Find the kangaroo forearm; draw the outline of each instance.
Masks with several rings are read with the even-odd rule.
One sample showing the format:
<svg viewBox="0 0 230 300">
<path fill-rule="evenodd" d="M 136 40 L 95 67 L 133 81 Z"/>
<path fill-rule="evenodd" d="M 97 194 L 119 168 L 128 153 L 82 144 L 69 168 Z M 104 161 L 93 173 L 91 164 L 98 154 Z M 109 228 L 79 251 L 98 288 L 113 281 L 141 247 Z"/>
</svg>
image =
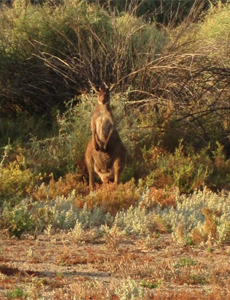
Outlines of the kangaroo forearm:
<svg viewBox="0 0 230 300">
<path fill-rule="evenodd" d="M 104 144 L 104 145 L 105 151 L 110 140 L 112 134 L 114 130 L 112 129 L 111 129 L 107 138 Z"/>
</svg>

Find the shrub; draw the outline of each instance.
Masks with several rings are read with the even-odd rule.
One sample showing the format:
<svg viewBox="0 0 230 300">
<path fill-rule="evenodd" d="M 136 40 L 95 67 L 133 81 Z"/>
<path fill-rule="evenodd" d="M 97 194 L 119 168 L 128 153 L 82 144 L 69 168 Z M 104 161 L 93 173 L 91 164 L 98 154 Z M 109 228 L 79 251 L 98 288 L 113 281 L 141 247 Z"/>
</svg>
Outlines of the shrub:
<svg viewBox="0 0 230 300">
<path fill-rule="evenodd" d="M 229 190 L 230 168 L 230 159 L 226 159 L 225 150 L 224 151 L 224 146 L 217 142 L 216 145 L 216 149 L 212 152 L 213 160 L 213 170 L 209 175 L 207 179 L 207 186 L 209 186 L 215 191 L 224 189 Z"/>
<path fill-rule="evenodd" d="M 105 212 L 103 207 L 95 206 L 89 209 L 85 203 L 80 209 L 76 203 L 76 197 L 74 189 L 69 195 L 65 196 L 58 196 L 53 199 L 46 202 L 41 201 L 39 202 L 32 202 L 33 204 L 30 211 L 33 220 L 36 220 L 41 223 L 37 230 L 41 231 L 49 225 L 51 225 L 54 230 L 58 229 L 72 229 L 77 225 L 81 224 L 82 229 L 85 229 L 94 227 L 98 227 L 107 222 L 110 224 L 111 220 L 111 215 Z"/>
<path fill-rule="evenodd" d="M 199 243 L 208 241 L 211 242 L 223 242 L 229 240 L 229 227 L 228 227 L 230 216 L 228 210 L 229 195 L 224 193 L 219 195 L 205 189 L 202 193 L 201 191 L 196 192 L 189 196 L 185 196 L 185 195 L 178 197 L 176 208 L 167 208 L 160 212 L 160 214 L 166 223 L 168 223 L 172 226 L 173 236 L 175 239 L 184 243 L 191 241 L 195 243 Z"/>
<path fill-rule="evenodd" d="M 11 207 L 7 205 L 3 206 L 3 209 L 1 215 L 0 227 L 3 228 L 7 229 L 9 235 L 14 236 L 18 238 L 20 238 L 25 231 L 30 231 L 34 226 L 33 220 L 32 219 L 28 211 L 28 207 L 26 206 L 21 203 L 20 203 L 12 208 Z"/>
<path fill-rule="evenodd" d="M 20 165 L 18 161 L 13 161 L 8 165 L 0 170 L 0 203 L 1 203 L 5 200 L 9 200 L 14 199 L 21 198 L 29 194 L 34 184 L 36 179 L 33 175 L 30 169 L 23 169 Z"/>
<path fill-rule="evenodd" d="M 139 207 L 135 207 L 131 206 L 126 210 L 128 211 L 121 211 L 116 214 L 114 221 L 114 226 L 120 229 L 124 234 L 129 235 L 147 235 L 152 232 L 156 231 L 157 227 L 155 224 L 155 217 L 156 217 L 154 213 L 147 213 L 147 212 L 144 208 L 140 209 Z"/>
<path fill-rule="evenodd" d="M 209 173 L 211 173 L 212 169 L 211 161 L 207 155 L 204 151 L 200 153 L 196 154 L 191 150 L 187 154 L 181 142 L 179 146 L 173 154 L 165 152 L 160 148 L 154 147 L 147 152 L 143 151 L 143 155 L 150 171 L 146 178 L 146 182 L 147 186 L 155 186 L 159 188 L 163 187 L 167 189 L 175 187 L 179 188 L 180 192 L 184 193 L 188 193 L 194 190 L 204 187 Z"/>
<path fill-rule="evenodd" d="M 100 189 L 92 194 L 85 196 L 76 195 L 74 191 L 66 196 L 56 196 L 54 199 L 46 201 L 34 201 L 30 198 L 26 198 L 13 207 L 4 203 L 0 217 L 0 227 L 8 230 L 9 234 L 20 238 L 24 232 L 40 232 L 47 228 L 67 230 L 72 228 L 76 238 L 80 238 L 84 234 L 84 230 L 88 229 L 97 228 L 101 232 L 111 233 L 111 238 L 116 235 L 142 235 L 147 236 L 153 233 L 172 233 L 173 238 L 178 242 L 185 244 L 192 244 L 229 243 L 230 239 L 230 234 L 229 193 L 224 192 L 217 194 L 206 189 L 203 191 L 197 191 L 190 195 L 180 195 L 177 191 L 173 191 L 174 195 L 173 204 L 166 205 L 156 201 L 156 189 L 154 193 L 150 189 L 140 185 L 138 189 L 132 190 L 134 186 L 133 181 L 121 186 L 116 194 L 112 189 L 113 185 L 109 185 Z M 160 198 L 165 194 L 160 190 Z M 104 193 L 109 190 L 108 194 Z"/>
<path fill-rule="evenodd" d="M 142 193 L 141 202 L 141 207 L 145 207 L 148 211 L 158 206 L 160 206 L 162 209 L 166 207 L 170 207 L 171 206 L 176 207 L 176 201 L 178 196 L 180 192 L 178 188 L 174 187 L 171 189 L 167 189 L 157 188 L 153 186 L 154 187 L 147 188 L 148 192 Z"/>
<path fill-rule="evenodd" d="M 63 4 L 52 6 L 48 4 L 38 5 L 32 5 L 24 1 L 15 0 L 12 8 L 3 7 L 0 11 L 0 23 L 2 30 L 0 36 L 1 49 L 0 54 L 0 69 L 5 71 L 0 73 L 0 84 L 2 88 L 4 99 L 9 100 L 1 102 L 1 109 L 10 112 L 25 110 L 32 114 L 40 115 L 47 112 L 50 119 L 55 106 L 64 109 L 64 102 L 89 89 L 89 80 L 96 84 L 101 84 L 105 80 L 107 84 L 123 82 L 127 87 L 129 82 L 141 84 L 141 78 L 136 79 L 135 73 L 129 80 L 129 74 L 143 67 L 144 63 L 161 48 L 164 41 L 163 35 L 156 28 L 154 23 L 148 24 L 132 15 L 116 16 L 95 5 L 90 5 L 83 1 L 68 1 Z M 11 85 L 6 83 L 11 81 Z"/>
<path fill-rule="evenodd" d="M 75 193 L 74 191 L 67 196 L 56 196 L 53 200 L 45 201 L 34 201 L 30 198 L 26 198 L 20 201 L 17 205 L 11 206 L 5 203 L 2 207 L 0 214 L 0 228 L 6 229 L 9 235 L 18 237 L 19 238 L 26 232 L 28 232 L 36 234 L 42 232 L 47 228 L 52 228 L 54 231 L 58 229 L 64 230 L 71 229 L 75 231 L 80 228 L 83 230 L 95 227 L 99 227 L 104 224 L 111 224 L 112 218 L 110 214 L 105 212 L 103 207 L 94 206 L 93 208 L 88 208 L 86 204 L 80 208 L 76 205 Z"/>
<path fill-rule="evenodd" d="M 127 209 L 132 205 L 136 205 L 140 196 L 140 192 L 136 186 L 133 179 L 125 184 L 120 183 L 118 186 L 111 184 L 104 185 L 99 188 L 92 194 L 92 193 L 83 198 L 76 198 L 78 206 L 82 207 L 85 203 L 91 210 L 94 206 L 103 207 L 104 211 L 108 212 L 114 216 L 118 212 L 123 209 Z"/>
<path fill-rule="evenodd" d="M 122 300 L 129 299 L 133 300 L 136 299 L 143 299 L 146 293 L 145 289 L 136 281 L 131 279 L 125 279 L 120 282 L 120 284 L 115 290 L 116 295 Z"/>
<path fill-rule="evenodd" d="M 229 45 L 230 39 L 228 32 L 230 31 L 229 16 L 230 18 L 230 10 L 229 12 L 230 5 L 229 3 L 224 6 L 219 2 L 219 5 L 211 8 L 206 16 L 202 25 L 200 29 L 198 38 L 201 43 L 209 50 L 209 56 L 212 60 L 214 64 L 219 66 L 223 66 L 228 69 L 230 65 L 229 49 Z"/>
<path fill-rule="evenodd" d="M 28 294 L 24 292 L 21 288 L 17 287 L 16 286 L 13 290 L 9 291 L 6 293 L 6 297 L 9 299 L 26 299 L 28 298 Z"/>
<path fill-rule="evenodd" d="M 13 117 L 8 114 L 7 116 L 1 116 L 0 123 L 0 147 L 4 146 L 8 144 L 15 150 L 19 147 L 23 148 L 28 146 L 26 144 L 32 139 L 36 137 L 38 140 L 43 139 L 57 134 L 57 127 L 55 122 L 51 125 L 52 121 L 51 118 L 47 118 L 47 115 L 43 115 L 38 118 L 35 115 L 31 116 L 26 112 L 17 112 Z"/>
<path fill-rule="evenodd" d="M 39 186 L 34 187 L 31 194 L 34 200 L 52 200 L 59 196 L 67 196 L 74 190 L 75 190 L 77 195 L 83 196 L 87 194 L 88 194 L 88 189 L 85 184 L 81 181 L 82 178 L 75 174 L 66 174 L 62 179 L 62 177 L 57 180 L 56 182 L 54 178 L 51 178 L 48 184 L 43 183 Z"/>
<path fill-rule="evenodd" d="M 171 2 L 163 2 L 160 0 L 156 0 L 153 2 L 152 0 L 140 1 L 133 0 L 129 1 L 123 0 L 118 1 L 114 0 L 111 0 L 108 2 L 104 0 L 87 0 L 87 2 L 92 3 L 97 3 L 104 7 L 105 7 L 109 10 L 113 10 L 115 9 L 121 12 L 126 11 L 130 13 L 133 13 L 139 16 L 143 16 L 147 19 L 151 20 L 155 19 L 158 23 L 162 23 L 165 25 L 172 23 L 174 25 L 180 22 L 185 18 L 186 18 L 190 11 L 196 1 L 192 0 L 185 1 L 181 3 L 179 0 L 175 0 Z M 201 6 L 205 8 L 205 3 Z"/>
<path fill-rule="evenodd" d="M 53 137 L 40 139 L 34 138 L 28 144 L 29 148 L 28 155 L 30 155 L 32 160 L 36 161 L 35 171 L 43 173 L 52 174 L 55 179 L 68 173 L 76 172 L 79 174 L 84 174 L 84 153 L 88 142 L 90 138 L 90 120 L 92 112 L 96 102 L 96 97 L 92 94 L 86 96 L 82 96 L 78 105 L 73 101 L 68 102 L 66 105 L 67 109 L 64 114 L 57 114 L 57 128 L 58 134 Z"/>
</svg>

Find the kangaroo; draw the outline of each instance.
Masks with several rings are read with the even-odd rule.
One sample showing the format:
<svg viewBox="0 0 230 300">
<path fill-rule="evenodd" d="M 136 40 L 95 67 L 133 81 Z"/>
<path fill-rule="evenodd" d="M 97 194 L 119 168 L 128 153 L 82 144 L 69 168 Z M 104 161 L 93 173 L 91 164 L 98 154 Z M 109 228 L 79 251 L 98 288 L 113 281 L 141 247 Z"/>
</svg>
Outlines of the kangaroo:
<svg viewBox="0 0 230 300">
<path fill-rule="evenodd" d="M 102 151 L 106 152 L 108 144 L 108 143 L 113 132 L 115 130 L 114 119 L 110 106 L 110 94 L 108 89 L 101 89 L 98 93 L 98 103 L 96 108 L 92 116 L 91 123 L 92 137 L 94 146 L 97 151 L 99 150 Z"/>
<path fill-rule="evenodd" d="M 89 181 L 90 189 L 93 190 L 95 189 L 95 185 L 94 174 L 97 173 L 101 179 L 102 183 L 107 183 L 111 181 L 118 185 L 119 176 L 123 169 L 125 165 L 126 159 L 126 150 L 123 144 L 115 127 L 115 123 L 111 108 L 110 107 L 110 94 L 108 89 L 101 89 L 98 93 L 98 103 L 96 108 L 92 116 L 91 123 L 92 137 L 87 146 L 85 154 L 85 160 L 89 175 Z"/>
</svg>

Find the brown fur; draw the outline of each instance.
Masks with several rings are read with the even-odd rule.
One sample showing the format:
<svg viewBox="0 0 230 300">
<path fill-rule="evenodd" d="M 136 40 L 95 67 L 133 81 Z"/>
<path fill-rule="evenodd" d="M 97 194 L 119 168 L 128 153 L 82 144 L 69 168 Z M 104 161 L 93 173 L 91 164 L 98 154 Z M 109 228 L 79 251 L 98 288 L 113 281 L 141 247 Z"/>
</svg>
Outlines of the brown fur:
<svg viewBox="0 0 230 300">
<path fill-rule="evenodd" d="M 104 89 L 99 91 L 98 96 L 98 104 L 92 116 L 91 123 L 92 134 L 92 138 L 89 142 L 85 154 L 85 160 L 89 175 L 89 184 L 92 191 L 95 188 L 94 173 L 97 173 L 101 179 L 103 183 L 107 183 L 110 181 L 114 181 L 115 184 L 118 184 L 119 176 L 124 167 L 126 160 L 126 150 L 122 142 L 116 129 L 113 115 L 110 106 L 110 95 L 108 89 Z"/>
<path fill-rule="evenodd" d="M 108 89 L 104 89 L 106 90 L 100 90 L 98 94 L 98 103 L 96 108 L 92 116 L 91 123 L 92 137 L 94 146 L 96 150 L 106 151 L 107 149 L 108 143 L 113 132 L 115 130 L 114 119 L 110 106 L 110 95 Z"/>
</svg>

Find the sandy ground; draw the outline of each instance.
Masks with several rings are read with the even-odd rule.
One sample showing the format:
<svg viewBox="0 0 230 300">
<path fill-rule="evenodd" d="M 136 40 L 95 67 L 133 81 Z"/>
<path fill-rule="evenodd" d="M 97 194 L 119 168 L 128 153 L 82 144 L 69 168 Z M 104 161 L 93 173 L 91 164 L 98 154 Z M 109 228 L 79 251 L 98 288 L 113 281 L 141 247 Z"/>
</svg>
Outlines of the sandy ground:
<svg viewBox="0 0 230 300">
<path fill-rule="evenodd" d="M 193 246 L 175 244 L 169 234 L 163 234 L 158 237 L 124 237 L 110 236 L 84 241 L 78 241 L 68 233 L 61 233 L 52 235 L 40 235 L 35 239 L 31 236 L 26 236 L 20 240 L 7 238 L 3 234 L 0 238 L 0 299 L 87 299 L 113 299 L 130 299 L 130 294 L 135 294 L 135 299 L 197 299 L 230 299 L 230 246 L 226 245 Z"/>
</svg>

